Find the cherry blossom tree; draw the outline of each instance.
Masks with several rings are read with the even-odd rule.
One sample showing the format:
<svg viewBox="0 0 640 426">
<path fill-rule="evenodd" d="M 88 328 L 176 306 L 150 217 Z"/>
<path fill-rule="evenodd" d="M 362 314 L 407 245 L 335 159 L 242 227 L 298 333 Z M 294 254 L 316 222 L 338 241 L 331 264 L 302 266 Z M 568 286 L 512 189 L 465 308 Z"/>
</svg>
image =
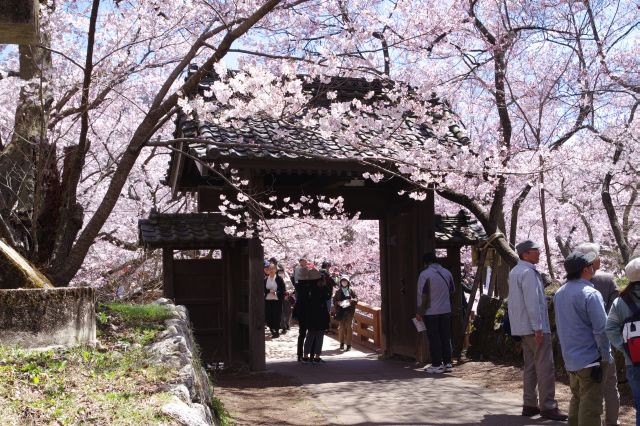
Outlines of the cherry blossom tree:
<svg viewBox="0 0 640 426">
<path fill-rule="evenodd" d="M 164 173 L 168 151 L 185 142 L 172 140 L 171 122 L 177 109 L 232 126 L 246 117 L 262 113 L 283 120 L 294 119 L 344 143 L 375 153 L 373 157 L 352 158 L 372 168 L 365 178 L 379 181 L 396 175 L 411 186 L 406 195 L 420 200 L 433 188 L 440 197 L 469 209 L 489 234 L 500 232 L 506 236 L 496 240 L 497 249 L 509 263 L 517 259 L 509 244 L 525 236 L 544 240 L 550 269 L 574 243 L 584 239 L 600 240 L 624 263 L 637 251 L 638 132 L 636 112 L 638 88 L 638 9 L 626 1 L 484 2 L 469 0 L 389 2 L 376 0 L 221 2 L 206 0 L 46 2 L 42 21 L 45 38 L 41 46 L 2 51 L 5 69 L 0 80 L 0 135 L 4 145 L 0 158 L 2 235 L 40 265 L 58 285 L 66 285 L 80 270 L 85 282 L 104 279 L 99 272 L 106 263 L 117 270 L 139 262 L 140 252 L 133 251 L 135 220 L 153 208 L 163 211 L 191 211 L 194 202 L 188 197 L 175 200 L 159 182 Z M 357 102 L 333 101 L 329 107 L 309 108 L 298 74 L 322 81 L 335 74 L 388 81 L 383 94 Z M 239 199 L 220 204 L 232 218 L 265 218 L 293 207 L 254 198 L 249 183 L 214 164 L 211 171 L 225 177 L 241 192 Z M 426 126 L 434 136 L 411 148 L 398 142 L 405 126 Z M 210 91 L 214 103 L 191 97 L 202 78 L 213 70 L 220 78 Z M 223 60 L 230 54 L 237 55 L 238 72 L 228 74 Z M 254 229 L 270 244 L 269 226 L 259 219 Z M 201 65 L 185 82 L 182 73 L 192 61 Z M 357 134 L 364 129 L 375 129 L 377 136 L 363 141 Z M 451 131 L 461 136 L 456 142 L 446 141 Z M 20 72 L 31 61 L 31 75 Z M 286 245 L 269 249 L 286 253 Z M 303 208 L 296 220 L 304 220 Z"/>
</svg>

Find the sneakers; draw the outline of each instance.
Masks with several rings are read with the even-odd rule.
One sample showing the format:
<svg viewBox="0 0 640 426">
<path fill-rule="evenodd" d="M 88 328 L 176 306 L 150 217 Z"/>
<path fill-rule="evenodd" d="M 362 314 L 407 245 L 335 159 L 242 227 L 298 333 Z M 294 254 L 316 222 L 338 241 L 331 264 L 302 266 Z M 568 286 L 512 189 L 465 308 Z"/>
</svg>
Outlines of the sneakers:
<svg viewBox="0 0 640 426">
<path fill-rule="evenodd" d="M 312 362 L 316 364 L 323 364 L 326 362 L 319 357 L 317 357 L 313 359 Z"/>
<path fill-rule="evenodd" d="M 339 348 L 340 350 L 344 350 L 344 343 L 341 343 Z"/>
<path fill-rule="evenodd" d="M 451 372 L 453 371 L 453 367 L 451 363 L 447 363 L 446 365 L 445 363 L 444 370 L 446 372 Z"/>
<path fill-rule="evenodd" d="M 432 366 L 426 367 L 422 370 L 426 372 L 426 373 L 435 374 L 441 374 L 445 372 L 445 366 L 443 365 L 436 366 L 430 365 Z"/>
<path fill-rule="evenodd" d="M 351 345 L 347 345 L 345 352 L 346 351 L 350 351 L 351 349 Z"/>
<path fill-rule="evenodd" d="M 303 357 L 302 359 L 302 363 L 310 363 L 313 361 L 308 357 Z"/>
</svg>

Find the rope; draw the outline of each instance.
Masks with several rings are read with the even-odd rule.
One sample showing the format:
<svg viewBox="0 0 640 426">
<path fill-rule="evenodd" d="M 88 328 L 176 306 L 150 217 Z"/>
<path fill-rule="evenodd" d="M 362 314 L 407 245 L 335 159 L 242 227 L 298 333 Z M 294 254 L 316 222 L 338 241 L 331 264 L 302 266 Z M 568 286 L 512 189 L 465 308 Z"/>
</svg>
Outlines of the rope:
<svg viewBox="0 0 640 426">
<path fill-rule="evenodd" d="M 491 245 L 493 241 L 499 238 L 504 238 L 504 234 L 502 232 L 498 231 L 495 232 L 495 233 L 491 235 L 483 245 L 479 247 L 482 250 L 486 248 L 490 245 Z"/>
</svg>

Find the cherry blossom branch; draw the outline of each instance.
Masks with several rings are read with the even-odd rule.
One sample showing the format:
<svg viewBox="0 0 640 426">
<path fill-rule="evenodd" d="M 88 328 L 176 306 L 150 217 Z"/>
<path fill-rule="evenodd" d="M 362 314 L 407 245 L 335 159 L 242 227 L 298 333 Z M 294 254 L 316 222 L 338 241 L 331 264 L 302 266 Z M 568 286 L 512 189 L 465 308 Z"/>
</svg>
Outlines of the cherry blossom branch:
<svg viewBox="0 0 640 426">
<path fill-rule="evenodd" d="M 279 4 L 281 0 L 268 0 L 234 29 L 230 31 L 224 36 L 215 52 L 205 61 L 204 66 L 183 84 L 181 90 L 164 99 L 174 82 L 196 53 L 200 45 L 205 39 L 205 34 L 197 40 L 191 50 L 169 76 L 152 102 L 149 112 L 138 126 L 131 138 L 127 149 L 121 159 L 106 191 L 94 214 L 81 232 L 66 259 L 65 264 L 50 272 L 57 285 L 66 285 L 73 277 L 81 266 L 93 241 L 111 213 L 117 201 L 128 176 L 138 157 L 141 149 L 148 140 L 150 133 L 155 127 L 160 119 L 175 107 L 179 98 L 185 93 L 191 93 L 204 76 L 228 51 L 234 41 L 246 33 L 249 29 L 270 12 Z"/>
<path fill-rule="evenodd" d="M 640 94 L 640 85 L 631 84 L 613 73 L 610 69 L 607 62 L 603 47 L 603 43 L 600 37 L 596 26 L 595 19 L 590 0 L 582 0 L 586 8 L 589 19 L 589 23 L 591 27 L 594 40 L 596 43 L 598 55 L 600 58 L 600 62 L 606 73 L 611 79 L 625 88 L 634 92 L 635 93 Z"/>
</svg>

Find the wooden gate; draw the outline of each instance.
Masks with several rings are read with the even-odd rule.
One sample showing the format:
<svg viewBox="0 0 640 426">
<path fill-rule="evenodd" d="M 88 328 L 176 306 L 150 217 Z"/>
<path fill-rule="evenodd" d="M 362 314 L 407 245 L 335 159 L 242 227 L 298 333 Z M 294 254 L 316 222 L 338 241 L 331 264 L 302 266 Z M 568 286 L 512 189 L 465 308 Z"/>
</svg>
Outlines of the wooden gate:
<svg viewBox="0 0 640 426">
<path fill-rule="evenodd" d="M 432 192 L 425 203 L 416 204 L 398 211 L 388 210 L 386 218 L 380 221 L 381 281 L 383 317 L 383 344 L 388 355 L 397 354 L 412 357 L 416 355 L 418 336 L 411 320 L 417 310 L 417 280 L 422 264 L 422 255 L 428 250 L 434 250 L 433 229 L 433 197 Z"/>
<path fill-rule="evenodd" d="M 188 310 L 193 329 L 194 336 L 201 349 L 201 359 L 205 362 L 227 362 L 229 358 L 229 351 L 226 322 L 227 307 L 226 280 L 224 262 L 220 259 L 175 259 L 173 264 L 174 288 L 175 305 L 184 305 Z"/>
</svg>

